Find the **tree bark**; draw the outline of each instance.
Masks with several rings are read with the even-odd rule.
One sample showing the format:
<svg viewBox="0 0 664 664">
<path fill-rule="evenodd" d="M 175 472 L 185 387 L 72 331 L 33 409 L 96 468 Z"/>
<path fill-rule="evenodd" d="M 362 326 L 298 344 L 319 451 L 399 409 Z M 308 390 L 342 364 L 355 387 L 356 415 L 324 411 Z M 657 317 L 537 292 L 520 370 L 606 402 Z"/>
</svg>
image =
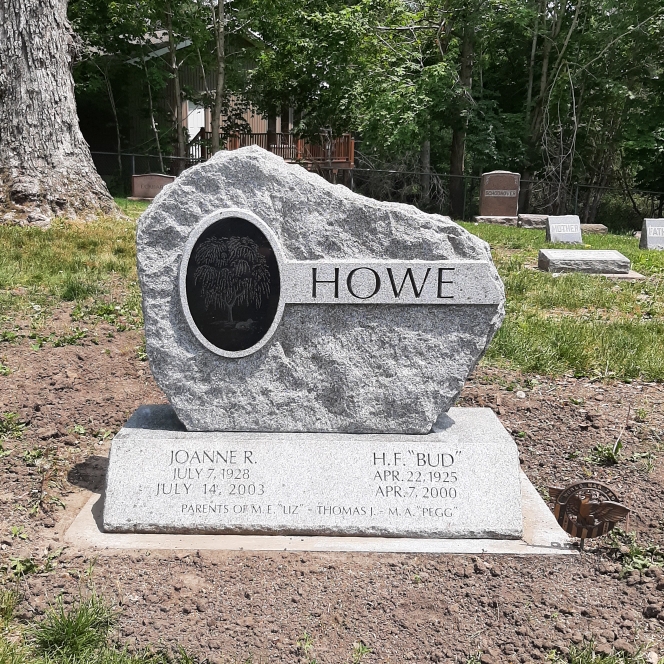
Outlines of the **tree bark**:
<svg viewBox="0 0 664 664">
<path fill-rule="evenodd" d="M 425 205 L 430 202 L 431 176 L 431 144 L 429 139 L 427 139 L 422 142 L 420 153 L 421 177 L 420 175 L 422 194 L 422 200 Z"/>
<path fill-rule="evenodd" d="M 144 55 L 142 54 L 143 69 L 145 74 L 147 86 L 148 97 L 151 126 L 154 134 L 156 147 L 160 165 L 160 170 L 163 174 L 165 171 L 161 147 L 160 142 L 159 133 L 155 119 L 153 99 L 150 80 Z"/>
<path fill-rule="evenodd" d="M 215 45 L 217 66 L 217 70 L 214 105 L 212 113 L 211 126 L 211 146 L 212 154 L 216 154 L 220 148 L 220 128 L 222 105 L 224 93 L 225 81 L 225 13 L 224 0 L 218 0 L 216 6 L 211 2 L 212 15 L 215 34 Z"/>
<path fill-rule="evenodd" d="M 471 21 L 466 21 L 464 25 L 461 51 L 460 82 L 464 90 L 464 100 L 460 107 L 453 129 L 450 159 L 450 172 L 451 176 L 449 185 L 451 214 L 454 218 L 462 219 L 464 210 L 464 178 L 465 144 L 467 129 L 467 118 L 464 112 L 471 94 L 474 47 L 474 26 Z"/>
<path fill-rule="evenodd" d="M 167 28 L 168 32 L 171 70 L 173 75 L 174 95 L 174 117 L 176 126 L 177 144 L 177 155 L 178 159 L 175 160 L 175 174 L 178 175 L 185 169 L 186 153 L 184 130 L 183 102 L 180 79 L 179 65 L 177 61 L 177 44 L 173 26 L 173 20 L 172 5 L 169 1 L 166 6 Z"/>
<path fill-rule="evenodd" d="M 89 148 L 80 131 L 76 109 L 71 68 L 76 52 L 76 41 L 66 17 L 67 0 L 0 0 L 0 220 L 47 225 L 54 216 L 90 219 L 99 213 L 120 214 L 103 181 L 96 171 Z"/>
</svg>

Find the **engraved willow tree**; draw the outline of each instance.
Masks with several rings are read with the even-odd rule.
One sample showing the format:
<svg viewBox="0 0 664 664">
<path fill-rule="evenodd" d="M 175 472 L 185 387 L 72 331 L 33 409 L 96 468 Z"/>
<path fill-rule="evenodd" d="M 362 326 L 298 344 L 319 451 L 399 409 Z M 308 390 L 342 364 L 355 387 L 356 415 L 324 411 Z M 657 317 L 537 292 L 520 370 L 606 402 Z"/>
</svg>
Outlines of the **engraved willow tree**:
<svg viewBox="0 0 664 664">
<path fill-rule="evenodd" d="M 201 243 L 195 252 L 194 257 L 198 266 L 194 275 L 195 284 L 200 284 L 206 310 L 211 307 L 225 310 L 227 322 L 233 322 L 233 306 L 238 305 L 253 305 L 259 308 L 263 299 L 270 295 L 270 272 L 265 257 L 260 253 L 258 245 L 249 237 L 233 237 L 227 238 L 210 238 Z"/>
</svg>

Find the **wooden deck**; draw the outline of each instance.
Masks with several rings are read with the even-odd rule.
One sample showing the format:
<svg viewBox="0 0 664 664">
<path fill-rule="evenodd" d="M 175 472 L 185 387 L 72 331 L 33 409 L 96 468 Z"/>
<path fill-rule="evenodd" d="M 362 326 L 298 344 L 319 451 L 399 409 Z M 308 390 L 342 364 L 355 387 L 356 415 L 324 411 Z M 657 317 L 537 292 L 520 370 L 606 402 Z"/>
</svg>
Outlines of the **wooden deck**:
<svg viewBox="0 0 664 664">
<path fill-rule="evenodd" d="M 320 144 L 311 143 L 304 139 L 296 137 L 289 133 L 266 132 L 230 136 L 223 149 L 232 150 L 252 145 L 256 145 L 282 157 L 287 162 L 300 164 L 311 170 L 326 169 L 341 170 L 354 168 L 354 140 L 350 134 L 345 134 L 331 141 L 322 136 Z M 188 166 L 205 161 L 211 156 L 211 133 L 202 129 L 189 143 L 187 156 Z"/>
</svg>

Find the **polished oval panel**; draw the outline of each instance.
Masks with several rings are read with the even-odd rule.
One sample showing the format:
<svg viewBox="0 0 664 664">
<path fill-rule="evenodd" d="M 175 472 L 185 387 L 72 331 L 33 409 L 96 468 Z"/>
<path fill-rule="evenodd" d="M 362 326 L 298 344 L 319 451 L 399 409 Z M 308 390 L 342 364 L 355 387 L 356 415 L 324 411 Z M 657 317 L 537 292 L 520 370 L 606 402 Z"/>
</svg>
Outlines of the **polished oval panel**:
<svg viewBox="0 0 664 664">
<path fill-rule="evenodd" d="M 217 354 L 228 357 L 243 357 L 256 351 L 267 342 L 277 326 L 283 310 L 281 291 L 281 252 L 276 235 L 255 215 L 245 210 L 222 210 L 207 217 L 193 230 L 185 248 L 180 273 L 180 292 L 184 313 L 194 334 L 203 345 Z"/>
</svg>

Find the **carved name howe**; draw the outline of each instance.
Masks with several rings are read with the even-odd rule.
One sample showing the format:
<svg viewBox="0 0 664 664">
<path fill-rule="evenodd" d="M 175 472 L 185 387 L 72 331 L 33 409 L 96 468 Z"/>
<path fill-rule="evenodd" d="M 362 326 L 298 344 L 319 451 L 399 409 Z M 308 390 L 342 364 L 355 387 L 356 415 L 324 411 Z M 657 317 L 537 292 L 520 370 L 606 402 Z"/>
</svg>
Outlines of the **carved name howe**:
<svg viewBox="0 0 664 664">
<path fill-rule="evenodd" d="M 499 304 L 503 295 L 491 277 L 491 265 L 486 261 L 410 261 L 365 259 L 343 260 L 295 261 L 285 259 L 278 238 L 260 218 L 247 210 L 229 209 L 210 214 L 192 231 L 184 251 L 180 271 L 180 295 L 183 311 L 193 333 L 202 344 L 215 353 L 229 357 L 244 357 L 260 349 L 275 332 L 286 304 L 442 305 Z"/>
</svg>

